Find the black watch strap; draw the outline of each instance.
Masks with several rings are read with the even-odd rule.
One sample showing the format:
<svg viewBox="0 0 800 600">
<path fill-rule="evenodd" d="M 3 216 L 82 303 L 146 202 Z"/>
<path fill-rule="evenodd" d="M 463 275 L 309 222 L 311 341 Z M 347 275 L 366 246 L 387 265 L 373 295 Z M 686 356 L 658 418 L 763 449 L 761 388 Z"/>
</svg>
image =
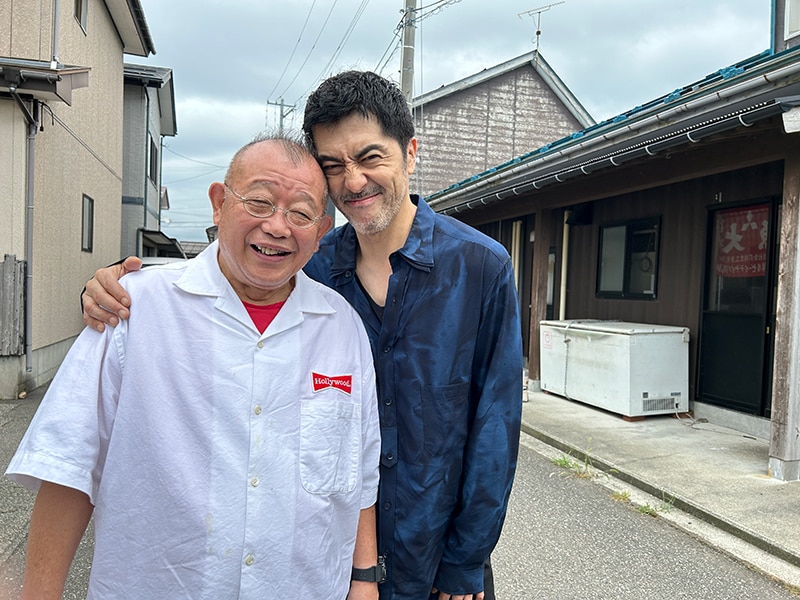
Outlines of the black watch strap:
<svg viewBox="0 0 800 600">
<path fill-rule="evenodd" d="M 379 556 L 377 565 L 369 568 L 352 568 L 351 580 L 355 581 L 383 583 L 386 578 L 386 572 L 385 563 L 383 557 Z"/>
</svg>

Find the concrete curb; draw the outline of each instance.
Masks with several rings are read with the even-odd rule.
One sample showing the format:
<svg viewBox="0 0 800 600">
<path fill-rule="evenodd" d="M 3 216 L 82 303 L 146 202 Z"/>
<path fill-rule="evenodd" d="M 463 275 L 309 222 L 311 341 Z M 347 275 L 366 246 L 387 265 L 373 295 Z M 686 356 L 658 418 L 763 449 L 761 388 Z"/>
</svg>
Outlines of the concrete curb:
<svg viewBox="0 0 800 600">
<path fill-rule="evenodd" d="M 747 543 L 795 567 L 800 568 L 800 555 L 764 538 L 742 526 L 724 518 L 701 506 L 668 490 L 647 481 L 640 477 L 625 470 L 602 458 L 589 453 L 566 441 L 546 433 L 524 422 L 520 425 L 522 432 L 529 435 L 550 446 L 571 456 L 577 460 L 587 462 L 600 471 L 657 498 L 669 497 L 674 507 L 742 540 Z"/>
</svg>

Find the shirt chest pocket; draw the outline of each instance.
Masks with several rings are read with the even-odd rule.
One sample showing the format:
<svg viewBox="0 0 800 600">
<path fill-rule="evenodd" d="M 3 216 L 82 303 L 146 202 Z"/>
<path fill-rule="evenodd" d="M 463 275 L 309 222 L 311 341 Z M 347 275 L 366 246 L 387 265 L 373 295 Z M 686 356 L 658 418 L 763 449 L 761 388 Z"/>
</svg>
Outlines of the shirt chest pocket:
<svg viewBox="0 0 800 600">
<path fill-rule="evenodd" d="M 360 405 L 348 402 L 334 401 L 323 397 L 302 400 L 300 420 L 301 425 L 299 455 L 301 484 L 306 491 L 313 494 L 326 494 L 349 493 L 355 489 L 358 479 L 360 460 L 360 437 L 361 409 Z"/>
<path fill-rule="evenodd" d="M 441 386 L 425 385 L 422 390 L 422 403 L 424 442 L 426 451 L 433 456 L 445 455 L 454 451 L 462 451 L 466 440 L 467 431 L 470 383 L 458 383 Z"/>
</svg>

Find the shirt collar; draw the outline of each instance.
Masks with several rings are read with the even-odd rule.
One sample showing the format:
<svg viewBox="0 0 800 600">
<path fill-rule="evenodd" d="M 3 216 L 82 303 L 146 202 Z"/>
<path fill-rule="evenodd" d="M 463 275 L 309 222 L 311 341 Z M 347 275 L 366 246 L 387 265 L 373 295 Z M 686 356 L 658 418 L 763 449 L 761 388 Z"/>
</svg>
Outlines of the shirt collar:
<svg viewBox="0 0 800 600">
<path fill-rule="evenodd" d="M 434 266 L 433 235 L 435 224 L 435 213 L 419 195 L 411 194 L 411 201 L 418 207 L 410 230 L 404 245 L 397 253 L 401 256 L 411 265 L 421 270 L 429 271 Z M 349 223 L 341 228 L 331 271 L 335 275 L 349 270 L 354 271 L 356 267 L 356 258 L 358 243 L 355 231 Z"/>
<path fill-rule="evenodd" d="M 219 243 L 217 239 L 194 259 L 187 261 L 186 268 L 174 285 L 188 293 L 192 294 L 218 297 L 223 304 L 217 303 L 220 308 L 229 301 L 235 305 L 242 303 L 220 269 L 217 258 Z M 317 284 L 301 271 L 295 275 L 295 287 L 286 302 L 284 309 L 291 307 L 300 313 L 308 313 L 327 314 L 335 312 L 323 294 L 318 293 Z"/>
</svg>

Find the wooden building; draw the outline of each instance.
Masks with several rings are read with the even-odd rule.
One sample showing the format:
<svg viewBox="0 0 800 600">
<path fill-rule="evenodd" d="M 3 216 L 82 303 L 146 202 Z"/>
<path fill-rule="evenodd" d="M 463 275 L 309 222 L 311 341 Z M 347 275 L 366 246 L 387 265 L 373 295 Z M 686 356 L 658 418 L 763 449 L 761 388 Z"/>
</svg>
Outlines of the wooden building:
<svg viewBox="0 0 800 600">
<path fill-rule="evenodd" d="M 800 137 L 800 61 L 799 32 L 784 16 L 784 8 L 798 2 L 776 2 L 774 47 L 607 121 L 542 146 L 430 196 L 428 200 L 436 211 L 455 216 L 505 243 L 517 266 L 530 384 L 535 389 L 540 378 L 539 345 L 540 322 L 547 318 L 614 320 L 689 327 L 691 334 L 689 364 L 690 407 L 695 416 L 770 440 L 769 474 L 781 480 L 800 480 Z"/>
<path fill-rule="evenodd" d="M 419 145 L 416 168 L 411 181 L 412 191 L 424 195 L 443 189 L 468 177 L 511 159 L 531 148 L 535 148 L 595 124 L 594 120 L 539 53 L 531 52 L 420 96 L 411 103 Z"/>
</svg>

